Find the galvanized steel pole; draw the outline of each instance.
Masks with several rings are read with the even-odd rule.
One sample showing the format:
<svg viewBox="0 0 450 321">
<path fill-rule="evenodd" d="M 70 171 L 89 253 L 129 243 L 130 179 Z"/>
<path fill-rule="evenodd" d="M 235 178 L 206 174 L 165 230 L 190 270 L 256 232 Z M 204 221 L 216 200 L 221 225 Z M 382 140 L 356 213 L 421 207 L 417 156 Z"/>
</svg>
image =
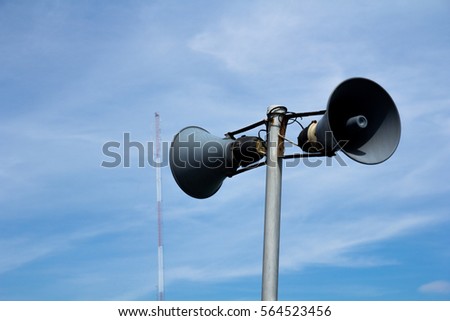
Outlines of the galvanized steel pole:
<svg viewBox="0 0 450 321">
<path fill-rule="evenodd" d="M 282 167 L 282 156 L 284 152 L 284 148 L 283 139 L 279 136 L 285 134 L 286 124 L 284 117 L 287 111 L 286 107 L 277 105 L 273 105 L 268 108 L 267 114 L 268 118 L 267 139 L 267 150 L 266 185 L 265 208 L 264 239 L 263 261 L 262 282 L 262 301 L 276 301 L 278 298 L 278 279 L 279 257 L 280 229 L 281 195 Z"/>
</svg>

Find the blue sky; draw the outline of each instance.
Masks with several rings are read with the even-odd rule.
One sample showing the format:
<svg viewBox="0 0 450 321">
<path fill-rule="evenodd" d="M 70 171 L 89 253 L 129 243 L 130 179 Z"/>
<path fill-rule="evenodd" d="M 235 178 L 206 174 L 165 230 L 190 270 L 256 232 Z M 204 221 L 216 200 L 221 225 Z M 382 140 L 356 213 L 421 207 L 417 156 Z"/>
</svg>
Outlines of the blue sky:
<svg viewBox="0 0 450 321">
<path fill-rule="evenodd" d="M 447 167 L 450 160 L 450 72 L 450 2 L 444 1 L 175 1 L 153 1 L 0 1 L 0 10 L 0 174 L 0 300 L 155 300 L 157 280 L 157 240 L 155 170 L 148 165 L 140 169 L 137 150 L 132 150 L 131 167 L 103 168 L 102 162 L 112 160 L 101 153 L 103 144 L 112 140 L 123 144 L 124 133 L 144 145 L 155 140 L 154 112 L 161 114 L 162 138 L 167 143 L 183 126 L 198 125 L 218 136 L 265 118 L 267 105 L 281 104 L 296 112 L 324 109 L 332 90 L 345 79 L 358 76 L 374 79 L 392 95 L 402 118 L 402 138 L 397 152 L 385 163 L 375 166 L 359 165 L 340 153 L 347 166 L 335 162 L 311 168 L 302 162 L 283 171 L 283 186 L 279 299 L 285 300 L 450 300 L 450 172 Z M 167 166 L 163 170 L 163 191 L 166 299 L 170 300 L 256 300 L 260 299 L 265 170 L 260 168 L 225 181 L 217 195 L 201 201 L 186 196 L 177 186 Z M 298 127 L 290 125 L 287 136 L 294 140 L 298 133 Z"/>
</svg>

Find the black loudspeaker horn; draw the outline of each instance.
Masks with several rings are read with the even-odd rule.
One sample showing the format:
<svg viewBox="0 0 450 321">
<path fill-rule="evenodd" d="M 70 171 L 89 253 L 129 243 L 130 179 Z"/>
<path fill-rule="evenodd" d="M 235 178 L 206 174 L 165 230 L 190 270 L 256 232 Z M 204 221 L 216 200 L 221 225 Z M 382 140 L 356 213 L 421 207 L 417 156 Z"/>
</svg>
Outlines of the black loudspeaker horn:
<svg viewBox="0 0 450 321">
<path fill-rule="evenodd" d="M 259 137 L 244 136 L 237 139 L 216 137 L 204 129 L 196 126 L 190 126 L 183 129 L 175 136 L 170 149 L 169 160 L 170 166 L 174 179 L 182 190 L 191 197 L 203 199 L 211 196 L 217 192 L 226 178 L 235 175 L 237 170 L 240 166 L 244 167 L 260 160 L 265 155 L 265 146 L 263 141 Z"/>
<path fill-rule="evenodd" d="M 319 122 L 313 122 L 301 132 L 298 138 L 298 143 L 305 152 L 322 152 L 331 157 L 337 150 L 342 150 L 347 156 L 356 161 L 365 164 L 378 164 L 388 159 L 395 151 L 400 140 L 401 126 L 399 114 L 394 102 L 388 93 L 379 85 L 371 80 L 363 78 L 352 78 L 343 82 L 334 90 L 329 99 L 326 112 Z"/>
</svg>

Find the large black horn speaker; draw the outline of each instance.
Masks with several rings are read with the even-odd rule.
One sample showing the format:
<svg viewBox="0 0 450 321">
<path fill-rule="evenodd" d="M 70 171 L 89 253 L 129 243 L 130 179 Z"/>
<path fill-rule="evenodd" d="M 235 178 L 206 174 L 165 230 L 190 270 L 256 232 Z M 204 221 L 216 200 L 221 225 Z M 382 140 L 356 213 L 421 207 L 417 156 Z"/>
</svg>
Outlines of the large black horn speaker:
<svg viewBox="0 0 450 321">
<path fill-rule="evenodd" d="M 365 164 L 377 164 L 386 160 L 394 153 L 400 140 L 401 126 L 399 114 L 394 102 L 388 93 L 378 84 L 371 80 L 363 78 L 352 78 L 343 82 L 334 90 L 329 99 L 326 113 L 319 122 L 313 122 L 301 132 L 298 138 L 299 145 L 306 151 L 323 152 L 330 156 L 341 149 L 347 156 L 356 161 Z"/>
<path fill-rule="evenodd" d="M 224 138 L 220 138 L 212 135 L 204 129 L 196 126 L 191 126 L 183 129 L 175 136 L 171 146 L 169 158 L 170 167 L 175 180 L 181 189 L 187 194 L 195 198 L 208 198 L 217 192 L 221 186 L 224 179 L 232 174 L 235 170 L 232 153 L 232 145 L 235 140 Z"/>
</svg>

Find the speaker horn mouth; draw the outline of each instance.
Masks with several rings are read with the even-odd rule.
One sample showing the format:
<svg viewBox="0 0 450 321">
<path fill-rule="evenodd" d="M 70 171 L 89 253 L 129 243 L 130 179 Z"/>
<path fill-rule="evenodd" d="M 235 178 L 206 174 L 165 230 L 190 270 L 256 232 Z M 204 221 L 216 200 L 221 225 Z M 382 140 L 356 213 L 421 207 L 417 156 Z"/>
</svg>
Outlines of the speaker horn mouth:
<svg viewBox="0 0 450 321">
<path fill-rule="evenodd" d="M 306 152 L 322 152 L 327 155 L 333 155 L 336 151 L 341 150 L 350 158 L 363 164 L 377 164 L 385 161 L 393 154 L 397 147 L 400 139 L 401 127 L 400 118 L 394 102 L 387 92 L 378 84 L 368 79 L 362 78 L 352 78 L 343 82 L 334 90 L 329 99 L 326 113 L 316 124 L 312 123 L 300 132 L 298 139 L 298 145 Z"/>
<path fill-rule="evenodd" d="M 396 149 L 400 140 L 401 128 L 399 113 L 393 100 L 384 88 L 375 82 L 365 78 L 350 78 L 338 85 L 329 98 L 327 109 L 327 129 L 331 130 L 336 141 L 348 141 L 345 145 L 341 146 L 341 150 L 350 158 L 360 163 L 370 165 L 378 164 L 390 158 Z"/>
</svg>

